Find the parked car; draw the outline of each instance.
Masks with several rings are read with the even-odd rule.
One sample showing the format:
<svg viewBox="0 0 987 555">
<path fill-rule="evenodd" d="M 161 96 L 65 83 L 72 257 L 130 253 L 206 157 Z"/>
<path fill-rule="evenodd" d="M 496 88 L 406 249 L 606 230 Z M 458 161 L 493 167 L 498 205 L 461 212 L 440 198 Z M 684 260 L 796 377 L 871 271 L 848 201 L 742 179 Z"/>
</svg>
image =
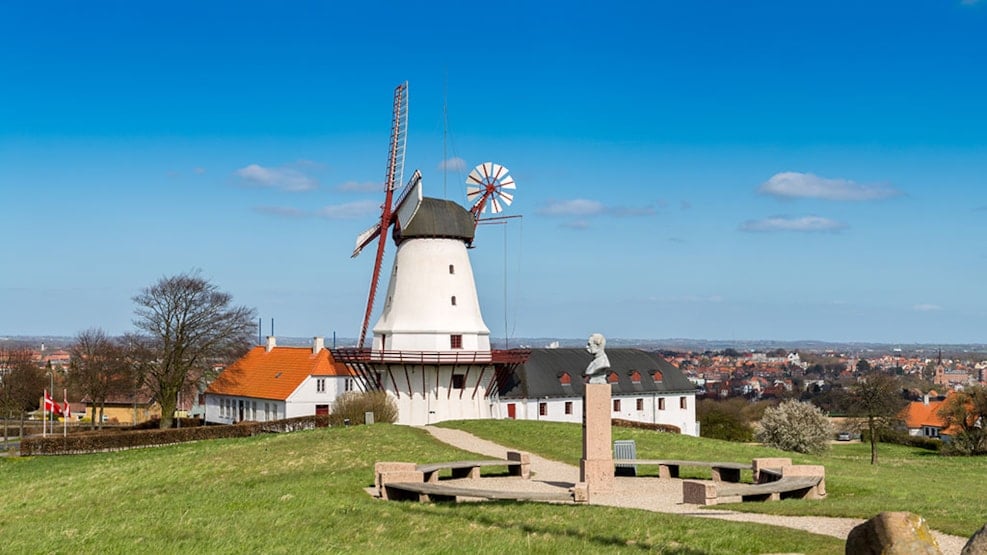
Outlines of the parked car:
<svg viewBox="0 0 987 555">
<path fill-rule="evenodd" d="M 849 441 L 852 439 L 852 435 L 848 432 L 840 432 L 837 437 L 838 442 L 839 441 Z"/>
</svg>

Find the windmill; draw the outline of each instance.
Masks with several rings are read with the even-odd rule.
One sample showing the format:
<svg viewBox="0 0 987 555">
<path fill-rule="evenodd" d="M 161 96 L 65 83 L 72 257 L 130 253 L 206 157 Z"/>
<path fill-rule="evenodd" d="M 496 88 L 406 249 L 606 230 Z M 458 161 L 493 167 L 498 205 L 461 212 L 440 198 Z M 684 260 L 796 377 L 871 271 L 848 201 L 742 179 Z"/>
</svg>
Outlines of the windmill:
<svg viewBox="0 0 987 555">
<path fill-rule="evenodd" d="M 531 354 L 526 349 L 492 350 L 489 330 L 483 319 L 468 251 L 483 213 L 500 214 L 513 200 L 514 181 L 505 167 L 489 162 L 479 165 L 471 174 L 467 193 L 473 207 L 469 210 L 454 201 L 423 196 L 422 174 L 415 170 L 400 196 L 393 193 L 402 178 L 407 119 L 407 83 L 395 89 L 389 157 L 380 220 L 357 237 L 353 257 L 376 241 L 377 250 L 358 347 L 332 350 L 334 359 L 347 365 L 358 377 L 362 390 L 384 390 L 398 403 L 400 424 L 425 424 L 453 418 L 491 418 L 491 398 L 507 383 L 516 368 Z M 397 246 L 379 318 L 373 327 L 371 343 L 367 337 L 382 269 L 383 254 L 389 235 Z"/>
</svg>

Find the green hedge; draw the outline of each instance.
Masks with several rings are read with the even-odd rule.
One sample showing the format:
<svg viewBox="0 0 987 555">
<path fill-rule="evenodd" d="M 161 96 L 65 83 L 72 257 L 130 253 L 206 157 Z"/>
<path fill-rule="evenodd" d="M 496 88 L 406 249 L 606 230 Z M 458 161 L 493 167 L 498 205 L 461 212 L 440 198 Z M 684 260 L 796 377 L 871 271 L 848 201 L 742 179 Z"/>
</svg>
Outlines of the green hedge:
<svg viewBox="0 0 987 555">
<path fill-rule="evenodd" d="M 24 439 L 19 446 L 21 456 L 82 454 L 98 452 L 123 450 L 204 440 L 227 438 L 248 437 L 262 433 L 273 433 L 288 432 L 329 426 L 328 416 L 319 416 L 306 416 L 269 422 L 244 422 L 232 425 L 185 427 L 181 428 L 123 431 L 96 431 L 75 433 L 65 437 L 58 435 L 46 437 L 33 437 Z"/>
<path fill-rule="evenodd" d="M 681 428 L 671 425 L 652 423 L 639 422 L 621 419 L 612 419 L 610 423 L 614 426 L 649 430 L 663 432 L 679 434 L 681 433 Z"/>
</svg>

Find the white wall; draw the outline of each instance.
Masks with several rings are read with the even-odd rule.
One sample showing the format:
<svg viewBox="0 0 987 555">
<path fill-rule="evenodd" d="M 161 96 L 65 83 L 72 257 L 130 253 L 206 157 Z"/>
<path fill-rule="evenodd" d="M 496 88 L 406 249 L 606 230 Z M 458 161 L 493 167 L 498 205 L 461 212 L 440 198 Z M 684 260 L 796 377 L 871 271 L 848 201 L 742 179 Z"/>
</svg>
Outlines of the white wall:
<svg viewBox="0 0 987 555">
<path fill-rule="evenodd" d="M 470 260 L 463 241 L 456 239 L 418 238 L 404 241 L 398 248 L 389 278 L 388 288 L 381 317 L 373 327 L 373 350 L 450 351 L 450 334 L 462 335 L 462 351 L 490 351 L 489 331 L 482 319 Z M 451 301 L 453 296 L 457 297 L 455 306 Z"/>
<path fill-rule="evenodd" d="M 392 365 L 389 373 L 386 366 L 380 365 L 377 370 L 381 373 L 382 384 L 385 390 L 396 402 L 398 409 L 398 423 L 408 425 L 426 425 L 446 420 L 490 418 L 492 401 L 486 397 L 487 387 L 493 378 L 494 370 L 492 366 L 478 365 Z M 453 373 L 463 375 L 464 385 L 463 389 L 451 388 Z"/>
<path fill-rule="evenodd" d="M 696 402 L 694 394 L 657 394 L 652 393 L 612 397 L 620 400 L 620 411 L 611 411 L 611 417 L 639 422 L 664 424 L 678 427 L 684 435 L 698 436 L 698 429 L 695 416 L 695 408 Z M 504 419 L 508 418 L 508 404 L 515 404 L 515 418 L 521 420 L 540 420 L 577 423 L 582 423 L 582 399 L 577 397 L 571 398 L 531 399 L 500 399 L 492 417 Z M 572 402 L 572 414 L 565 414 L 565 402 Z M 541 415 L 539 408 L 540 403 L 546 403 L 547 415 Z M 665 398 L 665 410 L 659 410 L 660 398 Z M 637 410 L 637 399 L 643 400 L 643 410 Z M 685 397 L 686 409 L 680 408 L 680 400 Z"/>
<path fill-rule="evenodd" d="M 205 394 L 205 419 L 206 423 L 223 424 L 232 424 L 240 421 L 240 403 L 243 403 L 243 420 L 265 421 L 285 418 L 285 402 L 279 401 L 209 394 Z"/>
<path fill-rule="evenodd" d="M 316 405 L 329 405 L 331 412 L 331 407 L 336 398 L 343 393 L 345 377 L 333 376 L 309 376 L 287 399 L 287 418 L 312 415 L 316 414 Z M 317 391 L 317 379 L 325 379 L 325 392 Z"/>
</svg>

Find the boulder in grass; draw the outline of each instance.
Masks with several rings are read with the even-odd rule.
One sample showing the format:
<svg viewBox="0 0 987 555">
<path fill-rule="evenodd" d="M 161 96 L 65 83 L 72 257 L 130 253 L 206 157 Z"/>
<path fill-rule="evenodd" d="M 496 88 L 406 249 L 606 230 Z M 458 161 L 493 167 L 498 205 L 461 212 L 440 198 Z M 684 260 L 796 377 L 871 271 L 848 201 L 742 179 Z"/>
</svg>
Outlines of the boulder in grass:
<svg viewBox="0 0 987 555">
<path fill-rule="evenodd" d="M 982 555 L 987 553 L 987 524 L 986 524 L 975 533 L 971 537 L 965 545 L 960 555 Z"/>
<path fill-rule="evenodd" d="M 852 529 L 848 536 L 845 549 L 846 555 L 941 555 L 942 551 L 923 518 L 918 515 L 907 512 L 883 512 Z"/>
</svg>

